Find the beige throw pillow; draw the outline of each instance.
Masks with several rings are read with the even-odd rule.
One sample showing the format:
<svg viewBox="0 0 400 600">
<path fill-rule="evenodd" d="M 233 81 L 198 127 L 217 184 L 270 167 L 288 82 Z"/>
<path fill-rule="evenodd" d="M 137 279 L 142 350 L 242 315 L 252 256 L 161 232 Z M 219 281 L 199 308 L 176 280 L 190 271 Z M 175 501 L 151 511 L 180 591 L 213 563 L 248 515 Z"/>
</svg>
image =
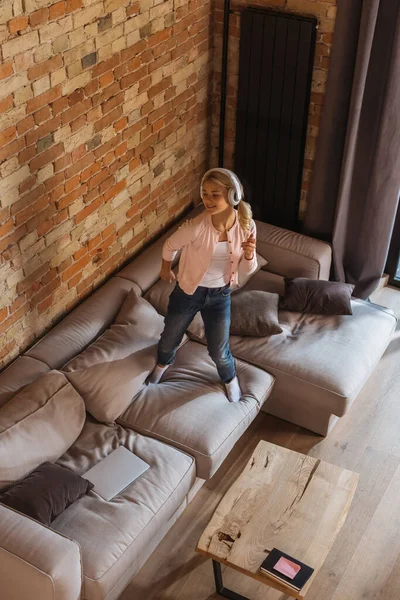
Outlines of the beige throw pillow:
<svg viewBox="0 0 400 600">
<path fill-rule="evenodd" d="M 11 486 L 46 461 L 54 462 L 73 444 L 78 437 L 83 427 L 86 415 L 84 402 L 80 395 L 70 384 L 64 375 L 57 371 L 49 371 L 27 386 L 0 408 L 0 489 Z"/>
<path fill-rule="evenodd" d="M 149 303 L 132 290 L 128 295 L 114 323 L 94 342 L 83 352 L 71 360 L 63 369 L 68 379 L 83 397 L 87 410 L 99 421 L 111 425 L 119 415 L 127 409 L 133 399 L 143 386 L 147 377 L 156 364 L 158 343 L 163 327 L 163 319 Z"/>
</svg>

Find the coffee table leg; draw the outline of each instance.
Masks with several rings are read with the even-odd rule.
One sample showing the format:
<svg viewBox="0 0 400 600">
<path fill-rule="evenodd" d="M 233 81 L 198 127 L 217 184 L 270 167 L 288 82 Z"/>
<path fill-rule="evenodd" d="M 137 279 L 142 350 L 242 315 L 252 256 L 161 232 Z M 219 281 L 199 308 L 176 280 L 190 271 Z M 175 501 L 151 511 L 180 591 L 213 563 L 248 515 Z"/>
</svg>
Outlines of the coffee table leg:
<svg viewBox="0 0 400 600">
<path fill-rule="evenodd" d="M 248 600 L 247 598 L 228 589 L 224 587 L 222 578 L 221 565 L 218 561 L 213 560 L 213 565 L 215 584 L 217 593 L 221 596 L 227 598 L 231 600 Z"/>
</svg>

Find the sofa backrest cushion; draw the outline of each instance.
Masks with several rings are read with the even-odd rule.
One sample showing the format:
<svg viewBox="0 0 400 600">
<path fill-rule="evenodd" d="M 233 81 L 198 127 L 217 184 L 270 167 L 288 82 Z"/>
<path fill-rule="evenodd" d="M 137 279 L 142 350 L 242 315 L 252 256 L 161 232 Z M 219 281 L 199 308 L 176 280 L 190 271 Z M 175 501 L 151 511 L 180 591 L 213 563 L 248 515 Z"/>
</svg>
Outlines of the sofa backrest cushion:
<svg viewBox="0 0 400 600">
<path fill-rule="evenodd" d="M 75 442 L 83 427 L 85 420 L 85 406 L 83 400 L 79 394 L 70 384 L 62 373 L 55 371 L 51 371 L 43 375 L 27 386 L 0 408 L 0 489 L 8 487 L 24 477 L 42 463 L 47 461 L 54 462 Z"/>
<path fill-rule="evenodd" d="M 131 289 L 138 289 L 136 285 L 129 281 L 114 276 L 85 300 L 52 329 L 30 349 L 26 352 L 26 356 L 32 357 L 45 363 L 52 369 L 61 369 L 72 358 L 82 351 L 100 335 L 104 332 L 109 325 L 113 322 L 128 294 Z"/>
<path fill-rule="evenodd" d="M 148 375 L 155 367 L 157 356 L 157 346 L 163 327 L 163 319 L 149 303 L 132 290 L 128 296 L 113 324 L 94 342 L 82 353 L 74 358 L 65 366 L 64 371 L 68 379 L 83 397 L 87 409 L 96 420 L 111 425 L 119 415 L 127 409 L 134 397 L 142 388 Z"/>
</svg>

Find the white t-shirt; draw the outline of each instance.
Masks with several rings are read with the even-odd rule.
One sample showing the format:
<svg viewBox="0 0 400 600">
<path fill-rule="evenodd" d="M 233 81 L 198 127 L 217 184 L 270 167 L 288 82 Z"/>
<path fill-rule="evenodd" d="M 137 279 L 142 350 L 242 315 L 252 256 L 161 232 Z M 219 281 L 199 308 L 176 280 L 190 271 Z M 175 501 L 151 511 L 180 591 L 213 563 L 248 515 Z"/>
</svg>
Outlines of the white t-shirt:
<svg viewBox="0 0 400 600">
<path fill-rule="evenodd" d="M 231 268 L 231 263 L 229 247 L 229 243 L 227 242 L 218 242 L 214 251 L 210 264 L 206 273 L 200 283 L 199 286 L 214 288 L 222 287 L 226 285 L 230 282 Z"/>
</svg>

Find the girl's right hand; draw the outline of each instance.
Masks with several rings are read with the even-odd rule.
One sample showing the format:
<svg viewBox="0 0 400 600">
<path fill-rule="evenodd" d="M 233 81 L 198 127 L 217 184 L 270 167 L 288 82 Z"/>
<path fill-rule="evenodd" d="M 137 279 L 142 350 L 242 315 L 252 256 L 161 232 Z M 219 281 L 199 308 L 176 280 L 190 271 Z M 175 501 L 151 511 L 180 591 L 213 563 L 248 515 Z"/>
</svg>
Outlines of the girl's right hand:
<svg viewBox="0 0 400 600">
<path fill-rule="evenodd" d="M 176 280 L 176 276 L 175 275 L 171 269 L 161 269 L 160 273 L 160 277 L 161 279 L 170 283 Z"/>
</svg>

